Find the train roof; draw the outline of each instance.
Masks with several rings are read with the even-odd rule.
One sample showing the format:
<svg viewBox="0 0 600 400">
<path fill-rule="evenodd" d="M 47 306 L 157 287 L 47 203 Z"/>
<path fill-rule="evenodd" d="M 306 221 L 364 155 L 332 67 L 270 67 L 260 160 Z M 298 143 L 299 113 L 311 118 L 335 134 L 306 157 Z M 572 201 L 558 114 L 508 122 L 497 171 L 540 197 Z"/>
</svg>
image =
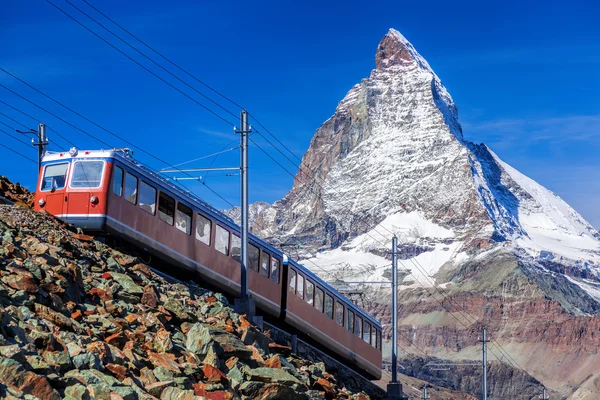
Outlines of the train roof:
<svg viewBox="0 0 600 400">
<path fill-rule="evenodd" d="M 130 149 L 90 150 L 78 150 L 73 148 L 65 152 L 46 152 L 41 163 L 74 159 L 104 159 L 109 158 L 116 159 L 131 169 L 142 173 L 149 179 L 162 186 L 180 200 L 189 205 L 200 209 L 239 235 L 240 228 L 234 220 L 219 210 L 213 207 L 192 193 L 177 186 L 171 181 L 150 168 L 136 161 L 133 157 Z M 381 328 L 381 323 L 364 310 L 353 303 L 345 296 L 306 267 L 293 259 L 289 258 L 289 263 L 320 286 L 330 292 L 343 301 L 346 306 L 368 318 L 370 322 Z M 271 253 L 283 258 L 284 252 L 249 232 L 249 239 L 259 243 Z"/>
</svg>

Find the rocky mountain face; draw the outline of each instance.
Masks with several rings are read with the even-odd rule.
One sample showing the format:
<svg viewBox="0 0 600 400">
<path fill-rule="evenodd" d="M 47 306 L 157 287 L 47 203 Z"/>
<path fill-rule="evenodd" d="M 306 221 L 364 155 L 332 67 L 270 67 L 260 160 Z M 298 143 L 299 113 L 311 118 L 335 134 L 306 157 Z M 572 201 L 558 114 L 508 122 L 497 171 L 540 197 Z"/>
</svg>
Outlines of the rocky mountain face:
<svg viewBox="0 0 600 400">
<path fill-rule="evenodd" d="M 350 281 L 381 281 L 389 278 L 391 236 L 397 235 L 403 276 L 402 344 L 414 352 L 448 352 L 446 358 L 477 359 L 478 355 L 477 337 L 480 326 L 486 325 L 500 348 L 497 359 L 516 370 L 522 369 L 565 398 L 590 377 L 592 367 L 600 364 L 596 350 L 600 341 L 586 326 L 595 326 L 600 304 L 600 235 L 583 217 L 553 193 L 505 163 L 488 146 L 465 141 L 454 101 L 428 63 L 400 33 L 391 29 L 377 46 L 374 71 L 350 90 L 327 121 L 315 132 L 289 193 L 283 199 L 253 215 L 253 232 L 276 243 L 302 243 L 300 258 L 317 273 Z M 389 320 L 388 289 L 382 286 L 370 299 L 371 308 L 383 321 Z"/>
</svg>

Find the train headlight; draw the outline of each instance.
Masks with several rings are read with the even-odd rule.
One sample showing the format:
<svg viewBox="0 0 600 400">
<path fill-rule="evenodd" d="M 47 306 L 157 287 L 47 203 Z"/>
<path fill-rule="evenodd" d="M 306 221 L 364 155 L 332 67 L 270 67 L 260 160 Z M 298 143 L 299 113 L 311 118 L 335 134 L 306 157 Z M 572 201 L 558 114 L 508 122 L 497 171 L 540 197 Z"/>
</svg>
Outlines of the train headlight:
<svg viewBox="0 0 600 400">
<path fill-rule="evenodd" d="M 90 203 L 95 205 L 98 204 L 99 200 L 97 196 L 91 196 L 90 199 Z"/>
<path fill-rule="evenodd" d="M 47 202 L 43 199 L 39 199 L 41 200 L 38 200 L 38 203 L 40 207 L 44 207 L 46 203 Z"/>
</svg>

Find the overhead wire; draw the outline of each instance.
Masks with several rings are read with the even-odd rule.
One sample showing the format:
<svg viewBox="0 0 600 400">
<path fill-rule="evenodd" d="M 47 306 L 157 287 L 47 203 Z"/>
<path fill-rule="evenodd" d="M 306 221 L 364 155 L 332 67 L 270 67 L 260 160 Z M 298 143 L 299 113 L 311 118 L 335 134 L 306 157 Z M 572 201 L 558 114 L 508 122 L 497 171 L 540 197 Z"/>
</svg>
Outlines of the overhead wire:
<svg viewBox="0 0 600 400">
<path fill-rule="evenodd" d="M 234 101 L 233 100 L 198 78 L 168 58 L 141 39 L 128 30 L 94 6 L 86 0 L 81 0 L 86 4 L 105 18 L 152 51 L 166 61 L 187 75 L 213 92 L 237 107 L 243 109 L 244 107 Z"/>
<path fill-rule="evenodd" d="M 45 0 L 62 13 L 95 36 L 120 53 L 145 70 L 161 81 L 169 86 L 195 103 L 213 115 L 233 127 L 235 124 L 229 121 L 208 107 L 198 101 L 157 74 L 136 60 L 101 36 L 75 18 L 55 4 L 50 0 Z"/>
<path fill-rule="evenodd" d="M 226 108 L 221 105 L 192 86 L 155 61 L 144 53 L 135 47 L 108 28 L 91 16 L 68 0 L 63 0 L 74 8 L 87 17 L 118 39 L 123 43 L 141 55 L 149 61 L 197 93 L 224 111 L 236 118 L 237 116 Z"/>
</svg>

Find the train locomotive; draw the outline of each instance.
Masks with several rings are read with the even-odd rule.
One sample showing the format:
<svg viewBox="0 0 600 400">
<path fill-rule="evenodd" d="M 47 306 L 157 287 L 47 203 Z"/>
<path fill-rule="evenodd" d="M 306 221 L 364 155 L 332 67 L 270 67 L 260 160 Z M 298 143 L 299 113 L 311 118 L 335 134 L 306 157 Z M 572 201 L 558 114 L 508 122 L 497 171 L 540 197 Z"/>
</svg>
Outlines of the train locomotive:
<svg viewBox="0 0 600 400">
<path fill-rule="evenodd" d="M 145 250 L 169 263 L 194 280 L 205 281 L 232 296 L 240 296 L 240 228 L 233 220 L 190 193 L 181 189 L 152 170 L 137 162 L 128 149 L 96 150 L 83 151 L 73 148 L 67 152 L 47 152 L 43 159 L 35 195 L 35 210 L 43 210 L 87 232 L 113 236 Z M 248 289 L 262 313 L 297 330 L 299 334 L 328 352 L 369 379 L 380 379 L 382 358 L 382 329 L 380 323 L 298 262 L 287 258 L 281 250 L 249 233 L 248 258 Z"/>
</svg>

